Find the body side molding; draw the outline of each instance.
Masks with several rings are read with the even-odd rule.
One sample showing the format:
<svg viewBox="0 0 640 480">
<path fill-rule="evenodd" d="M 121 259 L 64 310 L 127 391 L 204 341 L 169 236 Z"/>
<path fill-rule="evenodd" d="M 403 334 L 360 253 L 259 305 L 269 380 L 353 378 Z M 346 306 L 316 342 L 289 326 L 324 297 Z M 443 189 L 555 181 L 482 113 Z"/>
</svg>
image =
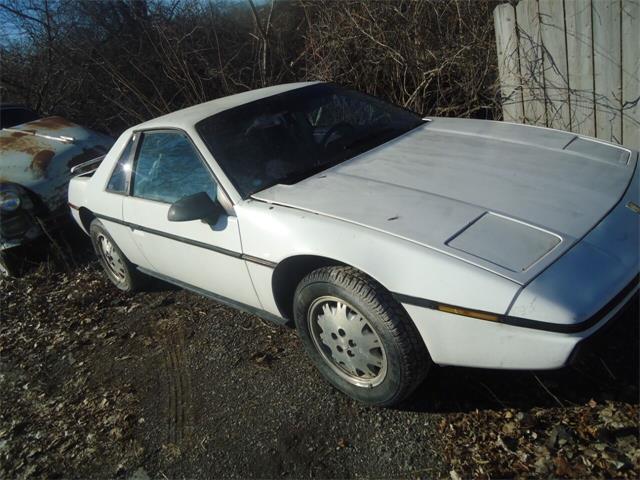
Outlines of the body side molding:
<svg viewBox="0 0 640 480">
<path fill-rule="evenodd" d="M 580 332 L 586 330 L 597 323 L 634 291 L 638 289 L 640 274 L 634 277 L 624 288 L 587 320 L 574 324 L 559 324 L 543 321 L 529 319 L 490 312 L 474 310 L 463 307 L 440 303 L 436 301 L 397 293 L 391 293 L 398 302 L 411 305 L 465 316 L 480 320 L 489 321 L 520 327 L 567 334 Z"/>
<path fill-rule="evenodd" d="M 97 218 L 101 219 L 129 227 L 133 230 L 137 230 L 155 235 L 161 236 L 166 238 L 198 247 L 250 262 L 271 268 L 275 268 L 277 263 L 268 260 L 237 252 L 194 240 L 189 239 L 131 223 L 118 219 L 100 214 L 93 213 Z"/>
</svg>

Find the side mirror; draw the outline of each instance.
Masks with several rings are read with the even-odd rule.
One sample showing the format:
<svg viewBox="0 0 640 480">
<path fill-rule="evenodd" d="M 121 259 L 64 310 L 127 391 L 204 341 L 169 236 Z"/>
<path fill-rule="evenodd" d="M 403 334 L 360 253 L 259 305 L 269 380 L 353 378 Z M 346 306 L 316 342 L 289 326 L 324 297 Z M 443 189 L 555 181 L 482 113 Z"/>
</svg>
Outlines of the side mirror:
<svg viewBox="0 0 640 480">
<path fill-rule="evenodd" d="M 206 192 L 200 192 L 195 194 L 185 197 L 173 203 L 169 209 L 167 217 L 168 220 L 177 222 L 198 220 L 202 220 L 212 224 L 216 223 L 223 211 L 220 205 L 212 200 Z"/>
</svg>

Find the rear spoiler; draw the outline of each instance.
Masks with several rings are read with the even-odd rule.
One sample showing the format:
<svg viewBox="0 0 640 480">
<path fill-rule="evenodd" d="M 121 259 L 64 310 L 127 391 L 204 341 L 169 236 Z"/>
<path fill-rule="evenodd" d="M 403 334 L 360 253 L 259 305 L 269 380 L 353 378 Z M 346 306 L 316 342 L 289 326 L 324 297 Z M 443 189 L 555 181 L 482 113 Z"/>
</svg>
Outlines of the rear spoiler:
<svg viewBox="0 0 640 480">
<path fill-rule="evenodd" d="M 103 155 L 87 161 L 74 166 L 70 170 L 71 174 L 83 175 L 88 174 L 95 172 L 100 164 L 104 159 L 106 155 Z"/>
</svg>

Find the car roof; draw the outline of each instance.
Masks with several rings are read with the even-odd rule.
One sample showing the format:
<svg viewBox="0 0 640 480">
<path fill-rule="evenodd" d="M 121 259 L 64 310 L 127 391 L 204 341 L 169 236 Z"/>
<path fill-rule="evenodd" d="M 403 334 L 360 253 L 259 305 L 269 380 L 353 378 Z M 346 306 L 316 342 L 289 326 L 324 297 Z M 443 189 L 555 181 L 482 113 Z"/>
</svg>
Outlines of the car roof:
<svg viewBox="0 0 640 480">
<path fill-rule="evenodd" d="M 141 130 L 161 128 L 183 128 L 193 126 L 201 120 L 220 112 L 244 104 L 257 100 L 321 82 L 296 82 L 257 89 L 219 98 L 214 100 L 189 107 L 142 123 L 133 127 L 133 130 Z"/>
</svg>

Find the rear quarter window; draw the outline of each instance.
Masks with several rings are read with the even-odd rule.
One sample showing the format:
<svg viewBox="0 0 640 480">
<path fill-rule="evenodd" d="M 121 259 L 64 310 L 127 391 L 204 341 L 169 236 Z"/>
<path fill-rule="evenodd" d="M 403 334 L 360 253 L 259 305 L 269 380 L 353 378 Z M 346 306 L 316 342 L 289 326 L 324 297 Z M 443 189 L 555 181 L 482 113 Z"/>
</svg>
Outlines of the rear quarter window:
<svg viewBox="0 0 640 480">
<path fill-rule="evenodd" d="M 132 152 L 135 141 L 135 136 L 132 136 L 119 158 L 113 171 L 106 188 L 107 191 L 115 193 L 126 193 L 128 190 L 128 185 L 131 168 Z"/>
</svg>

